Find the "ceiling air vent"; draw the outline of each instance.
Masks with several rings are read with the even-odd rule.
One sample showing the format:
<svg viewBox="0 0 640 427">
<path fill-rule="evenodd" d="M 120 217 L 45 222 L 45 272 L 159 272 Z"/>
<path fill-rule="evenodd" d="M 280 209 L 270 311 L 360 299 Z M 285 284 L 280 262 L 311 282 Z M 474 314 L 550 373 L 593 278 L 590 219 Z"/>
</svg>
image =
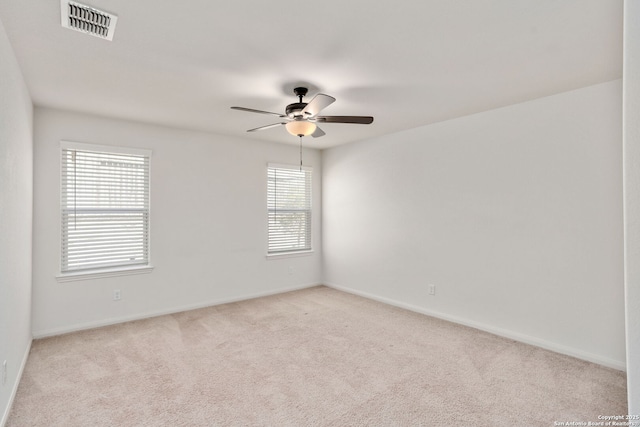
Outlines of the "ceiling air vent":
<svg viewBox="0 0 640 427">
<path fill-rule="evenodd" d="M 97 37 L 111 41 L 113 38 L 115 27 L 117 20 L 117 16 L 96 9 L 89 6 L 66 0 L 61 0 L 61 23 L 63 27 L 82 32 Z"/>
</svg>

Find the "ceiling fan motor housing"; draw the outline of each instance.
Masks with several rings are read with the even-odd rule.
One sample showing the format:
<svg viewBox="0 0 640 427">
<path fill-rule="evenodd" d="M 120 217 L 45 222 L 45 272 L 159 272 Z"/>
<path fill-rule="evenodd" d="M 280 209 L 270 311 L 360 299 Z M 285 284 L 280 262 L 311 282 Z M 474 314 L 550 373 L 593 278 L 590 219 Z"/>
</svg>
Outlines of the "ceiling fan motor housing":
<svg viewBox="0 0 640 427">
<path fill-rule="evenodd" d="M 297 103 L 288 104 L 285 111 L 287 116 L 291 118 L 301 117 L 302 115 L 301 113 L 303 109 L 307 106 L 307 103 L 304 103 L 301 102 Z"/>
</svg>

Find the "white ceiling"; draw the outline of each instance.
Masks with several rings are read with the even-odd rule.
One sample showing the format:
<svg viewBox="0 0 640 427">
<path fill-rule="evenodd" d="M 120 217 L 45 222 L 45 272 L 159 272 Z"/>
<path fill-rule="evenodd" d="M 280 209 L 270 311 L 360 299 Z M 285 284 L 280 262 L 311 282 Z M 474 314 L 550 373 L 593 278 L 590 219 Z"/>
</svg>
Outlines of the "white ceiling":
<svg viewBox="0 0 640 427">
<path fill-rule="evenodd" d="M 296 101 L 291 89 L 302 82 L 311 87 L 310 97 L 318 91 L 337 97 L 337 101 L 322 112 L 326 115 L 374 115 L 373 125 L 323 124 L 324 138 L 305 138 L 305 145 L 323 148 L 449 119 L 622 77 L 622 0 L 452 0 L 374 1 L 344 0 L 302 1 L 120 0 L 89 0 L 80 2 L 119 16 L 112 43 L 61 27 L 59 0 L 0 0 L 0 17 L 16 53 L 35 105 L 251 138 L 294 144 L 299 142 L 282 127 L 249 134 L 245 130 L 279 121 L 277 117 L 230 110 L 233 105 L 283 113 L 285 105 Z"/>
</svg>

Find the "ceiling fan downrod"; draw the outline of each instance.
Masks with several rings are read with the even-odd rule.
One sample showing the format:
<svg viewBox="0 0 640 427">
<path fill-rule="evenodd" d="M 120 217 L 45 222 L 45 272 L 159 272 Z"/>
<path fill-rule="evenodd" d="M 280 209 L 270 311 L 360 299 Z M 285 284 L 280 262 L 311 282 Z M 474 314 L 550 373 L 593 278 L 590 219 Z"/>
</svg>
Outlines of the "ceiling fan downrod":
<svg viewBox="0 0 640 427">
<path fill-rule="evenodd" d="M 304 87 L 297 87 L 295 88 L 294 89 L 294 94 L 299 97 L 299 103 L 302 103 L 302 100 L 304 96 L 308 93 L 308 88 Z"/>
</svg>

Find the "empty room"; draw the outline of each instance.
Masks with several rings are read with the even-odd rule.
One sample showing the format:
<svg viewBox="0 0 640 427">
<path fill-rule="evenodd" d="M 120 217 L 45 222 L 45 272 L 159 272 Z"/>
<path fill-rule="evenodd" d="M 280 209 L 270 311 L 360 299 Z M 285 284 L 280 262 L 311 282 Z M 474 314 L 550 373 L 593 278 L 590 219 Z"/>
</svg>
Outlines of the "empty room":
<svg viewBox="0 0 640 427">
<path fill-rule="evenodd" d="M 640 160 L 640 0 L 336 2 L 248 2 L 83 0 L 0 0 L 0 427 L 33 426 L 640 426 Z"/>
</svg>

